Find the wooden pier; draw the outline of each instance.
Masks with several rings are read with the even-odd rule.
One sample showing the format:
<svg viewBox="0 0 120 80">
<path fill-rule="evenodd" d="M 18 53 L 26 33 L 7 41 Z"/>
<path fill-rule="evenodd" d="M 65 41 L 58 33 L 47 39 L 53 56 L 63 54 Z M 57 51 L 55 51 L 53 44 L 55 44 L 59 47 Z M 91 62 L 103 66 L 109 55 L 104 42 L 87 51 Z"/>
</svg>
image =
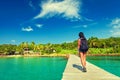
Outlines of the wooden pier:
<svg viewBox="0 0 120 80">
<path fill-rule="evenodd" d="M 87 61 L 87 66 L 86 69 L 87 67 L 87 72 L 82 72 L 82 67 L 80 62 L 80 58 L 78 56 L 74 55 L 70 55 L 65 69 L 63 73 L 63 75 L 62 80 L 120 80 L 120 77 L 119 77 L 104 70 L 88 62 Z"/>
</svg>

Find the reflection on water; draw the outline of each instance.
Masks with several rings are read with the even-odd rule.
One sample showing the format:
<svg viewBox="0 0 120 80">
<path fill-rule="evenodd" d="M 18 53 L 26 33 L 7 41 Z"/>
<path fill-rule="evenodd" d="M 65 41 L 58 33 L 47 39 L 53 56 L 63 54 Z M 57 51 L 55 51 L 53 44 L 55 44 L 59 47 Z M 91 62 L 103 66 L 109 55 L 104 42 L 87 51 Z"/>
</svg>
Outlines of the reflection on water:
<svg viewBox="0 0 120 80">
<path fill-rule="evenodd" d="M 87 56 L 87 61 L 91 63 L 95 64 L 95 65 L 100 67 L 107 71 L 120 77 L 120 56 Z"/>
</svg>

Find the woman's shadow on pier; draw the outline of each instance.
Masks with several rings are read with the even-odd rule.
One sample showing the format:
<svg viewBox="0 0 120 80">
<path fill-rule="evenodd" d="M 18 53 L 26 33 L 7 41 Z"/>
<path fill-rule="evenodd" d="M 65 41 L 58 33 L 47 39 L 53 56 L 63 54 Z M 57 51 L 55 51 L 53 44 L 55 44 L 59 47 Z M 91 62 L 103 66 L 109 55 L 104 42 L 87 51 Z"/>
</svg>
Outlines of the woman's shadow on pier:
<svg viewBox="0 0 120 80">
<path fill-rule="evenodd" d="M 73 64 L 73 67 L 78 69 L 79 70 L 83 71 L 82 70 L 82 66 L 75 64 Z"/>
</svg>

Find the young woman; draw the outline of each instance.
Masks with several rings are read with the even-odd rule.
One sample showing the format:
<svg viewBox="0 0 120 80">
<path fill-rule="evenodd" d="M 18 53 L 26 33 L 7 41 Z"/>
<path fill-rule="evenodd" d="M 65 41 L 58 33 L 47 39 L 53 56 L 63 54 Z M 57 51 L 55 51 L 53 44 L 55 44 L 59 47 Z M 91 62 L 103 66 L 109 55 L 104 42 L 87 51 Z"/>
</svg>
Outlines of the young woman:
<svg viewBox="0 0 120 80">
<path fill-rule="evenodd" d="M 86 69 L 86 54 L 88 50 L 89 49 L 82 49 L 81 44 L 82 46 L 82 41 L 85 40 L 87 42 L 87 41 L 83 33 L 81 31 L 79 34 L 78 45 L 78 49 L 80 57 L 81 63 L 83 68 L 83 72 L 84 72 L 88 71 Z M 86 44 L 87 44 L 88 43 L 86 43 Z"/>
</svg>

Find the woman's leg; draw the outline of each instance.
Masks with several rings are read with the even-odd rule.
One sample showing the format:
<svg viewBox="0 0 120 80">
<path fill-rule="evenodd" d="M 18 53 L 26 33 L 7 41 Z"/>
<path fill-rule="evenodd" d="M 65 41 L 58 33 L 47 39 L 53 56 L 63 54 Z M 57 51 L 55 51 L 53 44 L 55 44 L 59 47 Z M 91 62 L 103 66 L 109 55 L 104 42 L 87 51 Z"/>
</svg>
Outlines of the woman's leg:
<svg viewBox="0 0 120 80">
<path fill-rule="evenodd" d="M 83 72 L 84 72 L 88 71 L 86 69 L 86 53 L 81 52 L 79 53 L 80 55 L 81 63 L 83 68 Z"/>
<path fill-rule="evenodd" d="M 86 53 L 84 53 L 83 56 L 83 62 L 85 68 L 86 66 Z"/>
<path fill-rule="evenodd" d="M 82 66 L 84 67 L 84 60 L 83 53 L 82 52 L 78 53 L 80 54 L 80 58 Z"/>
<path fill-rule="evenodd" d="M 83 72 L 87 72 L 86 67 L 86 53 L 83 53 Z"/>
</svg>

